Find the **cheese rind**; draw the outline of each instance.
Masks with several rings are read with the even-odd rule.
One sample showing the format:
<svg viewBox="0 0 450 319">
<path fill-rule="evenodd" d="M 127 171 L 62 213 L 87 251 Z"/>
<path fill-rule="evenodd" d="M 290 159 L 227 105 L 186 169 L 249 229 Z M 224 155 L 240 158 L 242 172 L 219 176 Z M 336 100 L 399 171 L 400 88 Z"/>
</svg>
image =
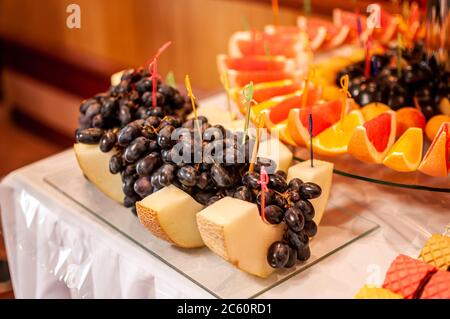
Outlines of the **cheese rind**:
<svg viewBox="0 0 450 319">
<path fill-rule="evenodd" d="M 229 197 L 225 197 L 204 209 L 197 214 L 197 222 L 200 233 L 205 244 L 208 247 L 215 253 L 240 269 L 254 275 L 265 278 L 271 274 L 274 270 L 267 262 L 267 253 L 268 249 L 272 243 L 282 238 L 284 230 L 283 225 L 272 225 L 264 223 L 259 214 L 258 208 L 255 204 Z"/>
<path fill-rule="evenodd" d="M 205 246 L 203 242 L 197 227 L 196 215 L 203 207 L 188 194 L 173 185 L 170 185 L 146 197 L 142 200 L 136 203 L 138 217 L 141 223 L 154 235 L 174 245 L 185 248 L 193 248 Z"/>
<path fill-rule="evenodd" d="M 117 202 L 122 203 L 125 196 L 122 189 L 122 183 L 120 174 L 112 174 L 109 170 L 109 163 L 110 159 L 114 153 L 114 150 L 107 153 L 103 153 L 97 144 L 93 145 L 80 143 L 77 143 L 73 146 L 78 163 L 86 178 L 90 181 L 101 191 L 106 195 Z"/>
<path fill-rule="evenodd" d="M 331 188 L 334 164 L 329 162 L 318 160 L 313 160 L 313 167 L 311 167 L 311 163 L 309 160 L 297 164 L 289 168 L 288 173 L 288 182 L 294 178 L 298 178 L 306 182 L 311 182 L 320 186 L 322 190 L 322 195 L 318 198 L 310 200 L 315 210 L 315 215 L 314 220 L 317 225 L 319 225 L 328 202 L 330 192 Z"/>
</svg>

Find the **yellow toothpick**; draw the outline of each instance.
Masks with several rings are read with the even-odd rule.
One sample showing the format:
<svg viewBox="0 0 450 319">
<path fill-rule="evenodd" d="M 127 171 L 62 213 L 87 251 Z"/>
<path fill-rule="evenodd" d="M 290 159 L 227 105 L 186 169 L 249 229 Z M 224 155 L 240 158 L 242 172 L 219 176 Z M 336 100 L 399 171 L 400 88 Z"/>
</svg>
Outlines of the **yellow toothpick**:
<svg viewBox="0 0 450 319">
<path fill-rule="evenodd" d="M 263 110 L 259 115 L 258 114 L 256 132 L 255 143 L 253 147 L 251 159 L 249 168 L 249 172 L 252 172 L 254 169 L 254 164 L 255 164 L 259 148 L 260 140 L 261 130 L 264 124 Z"/>
<path fill-rule="evenodd" d="M 305 84 L 304 91 L 302 97 L 302 108 L 304 108 L 306 106 L 308 97 L 309 89 L 310 82 L 311 82 L 315 75 L 315 69 L 314 67 L 310 65 L 308 69 L 309 69 L 305 80 Z"/>
<path fill-rule="evenodd" d="M 225 71 L 221 74 L 221 81 L 223 85 L 226 92 L 227 100 L 228 111 L 231 119 L 233 121 L 235 118 L 234 114 L 232 110 L 230 92 L 229 84 L 228 73 L 229 72 Z"/>
<path fill-rule="evenodd" d="M 191 103 L 193 110 L 197 128 L 199 134 L 200 140 L 201 142 L 202 140 L 202 130 L 201 130 L 197 114 L 197 108 L 196 110 L 195 100 L 196 98 L 193 93 L 190 81 L 189 75 L 186 75 L 185 78 L 185 84 L 187 91 L 188 95 L 190 98 Z"/>
<path fill-rule="evenodd" d="M 245 99 L 247 104 L 246 111 L 247 111 L 244 124 L 244 134 L 242 144 L 246 144 L 245 143 L 247 136 L 251 113 L 251 107 L 254 102 L 255 104 L 255 100 L 253 100 L 253 82 L 251 81 L 250 83 L 246 85 L 243 89 L 243 95 Z"/>
<path fill-rule="evenodd" d="M 274 23 L 277 27 L 279 23 L 279 9 L 278 0 L 272 0 L 272 11 L 273 13 Z"/>
<path fill-rule="evenodd" d="M 349 91 L 348 90 L 349 82 L 349 78 L 348 73 L 340 78 L 340 82 L 341 88 L 340 90 L 343 94 L 343 98 L 342 105 L 341 114 L 340 118 L 341 128 L 343 127 L 343 120 L 346 112 L 347 104 L 347 100 L 348 96 L 350 98 L 352 97 Z"/>
</svg>

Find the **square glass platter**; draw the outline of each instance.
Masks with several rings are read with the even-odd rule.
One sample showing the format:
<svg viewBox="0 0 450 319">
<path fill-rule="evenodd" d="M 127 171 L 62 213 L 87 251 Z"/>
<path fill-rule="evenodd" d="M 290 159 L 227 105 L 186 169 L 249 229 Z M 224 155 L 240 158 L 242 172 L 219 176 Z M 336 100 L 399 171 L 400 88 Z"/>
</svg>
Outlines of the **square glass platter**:
<svg viewBox="0 0 450 319">
<path fill-rule="evenodd" d="M 328 208 L 320 224 L 319 231 L 310 243 L 311 251 L 311 258 L 306 263 L 298 263 L 294 268 L 277 270 L 267 278 L 263 279 L 248 274 L 240 270 L 213 253 L 208 248 L 184 249 L 175 247 L 153 236 L 140 223 L 138 219 L 131 211 L 107 197 L 85 178 L 78 167 L 72 167 L 45 177 L 44 181 L 69 198 L 84 209 L 169 266 L 217 298 L 254 298 L 306 269 L 310 268 L 327 257 L 377 229 L 379 225 L 347 209 L 343 210 L 329 203 Z"/>
</svg>

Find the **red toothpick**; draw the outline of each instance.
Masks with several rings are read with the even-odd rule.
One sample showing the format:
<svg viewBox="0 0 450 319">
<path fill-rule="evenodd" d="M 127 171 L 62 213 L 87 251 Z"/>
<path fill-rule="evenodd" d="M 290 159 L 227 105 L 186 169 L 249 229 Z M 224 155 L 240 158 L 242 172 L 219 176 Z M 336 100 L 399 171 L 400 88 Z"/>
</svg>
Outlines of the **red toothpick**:
<svg viewBox="0 0 450 319">
<path fill-rule="evenodd" d="M 269 177 L 266 170 L 264 166 L 261 166 L 260 173 L 260 179 L 258 182 L 259 185 L 261 185 L 261 205 L 260 203 L 261 209 L 261 213 L 262 219 L 265 223 L 266 222 L 265 215 L 265 192 L 268 191 L 268 187 L 267 186 L 269 182 Z"/>
<path fill-rule="evenodd" d="M 370 53 L 372 42 L 372 38 L 370 35 L 366 42 L 366 48 L 365 73 L 365 77 L 368 79 L 370 76 L 370 59 L 371 61 Z"/>
<path fill-rule="evenodd" d="M 170 46 L 172 42 L 168 41 L 163 45 L 159 48 L 155 55 L 152 59 L 148 65 L 149 70 L 152 74 L 152 107 L 156 107 L 156 97 L 157 77 L 158 79 L 159 75 L 157 72 L 157 60 L 162 53 Z"/>
</svg>

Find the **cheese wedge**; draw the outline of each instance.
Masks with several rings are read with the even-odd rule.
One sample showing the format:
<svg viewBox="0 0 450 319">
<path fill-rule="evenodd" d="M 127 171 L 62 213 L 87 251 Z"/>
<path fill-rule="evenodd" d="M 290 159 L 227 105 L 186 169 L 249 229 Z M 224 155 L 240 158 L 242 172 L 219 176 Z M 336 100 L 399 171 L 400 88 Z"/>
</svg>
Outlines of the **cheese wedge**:
<svg viewBox="0 0 450 319">
<path fill-rule="evenodd" d="M 245 272 L 264 278 L 270 275 L 275 270 L 267 263 L 267 253 L 271 244 L 276 241 L 281 240 L 284 230 L 282 225 L 270 225 L 263 222 L 259 214 L 258 208 L 255 204 L 229 197 L 225 197 L 204 209 L 197 214 L 197 222 L 200 233 L 205 245 L 218 255 Z"/>
<path fill-rule="evenodd" d="M 277 138 L 270 138 L 260 142 L 258 152 L 258 156 L 267 158 L 271 159 L 277 163 L 277 170 L 281 170 L 287 173 L 288 170 L 292 163 L 293 155 L 289 148 L 282 142 Z"/>
<path fill-rule="evenodd" d="M 122 75 L 123 75 L 124 71 L 124 70 L 117 72 L 111 75 L 110 80 L 110 82 L 112 86 L 116 86 L 116 85 L 120 84 Z"/>
<path fill-rule="evenodd" d="M 310 200 L 315 210 L 315 215 L 314 220 L 317 225 L 319 225 L 328 202 L 330 192 L 331 188 L 334 164 L 329 162 L 318 160 L 313 160 L 313 167 L 311 167 L 311 163 L 309 160 L 297 164 L 289 168 L 287 178 L 288 182 L 294 178 L 298 178 L 305 182 L 311 182 L 320 186 L 322 190 L 322 195 L 318 198 Z"/>
<path fill-rule="evenodd" d="M 104 154 L 100 149 L 98 145 L 93 145 L 87 144 L 77 143 L 73 146 L 78 163 L 86 178 L 90 181 L 107 196 L 116 201 L 122 203 L 125 195 L 122 190 L 122 183 L 120 174 L 112 174 L 109 170 L 109 162 L 111 157 L 114 153 L 114 150 Z"/>
<path fill-rule="evenodd" d="M 205 246 L 203 242 L 197 227 L 196 214 L 204 207 L 196 201 L 188 194 L 173 185 L 170 185 L 146 197 L 142 200 L 136 203 L 137 213 L 140 222 L 154 235 L 174 245 L 185 248 L 193 248 Z"/>
</svg>

